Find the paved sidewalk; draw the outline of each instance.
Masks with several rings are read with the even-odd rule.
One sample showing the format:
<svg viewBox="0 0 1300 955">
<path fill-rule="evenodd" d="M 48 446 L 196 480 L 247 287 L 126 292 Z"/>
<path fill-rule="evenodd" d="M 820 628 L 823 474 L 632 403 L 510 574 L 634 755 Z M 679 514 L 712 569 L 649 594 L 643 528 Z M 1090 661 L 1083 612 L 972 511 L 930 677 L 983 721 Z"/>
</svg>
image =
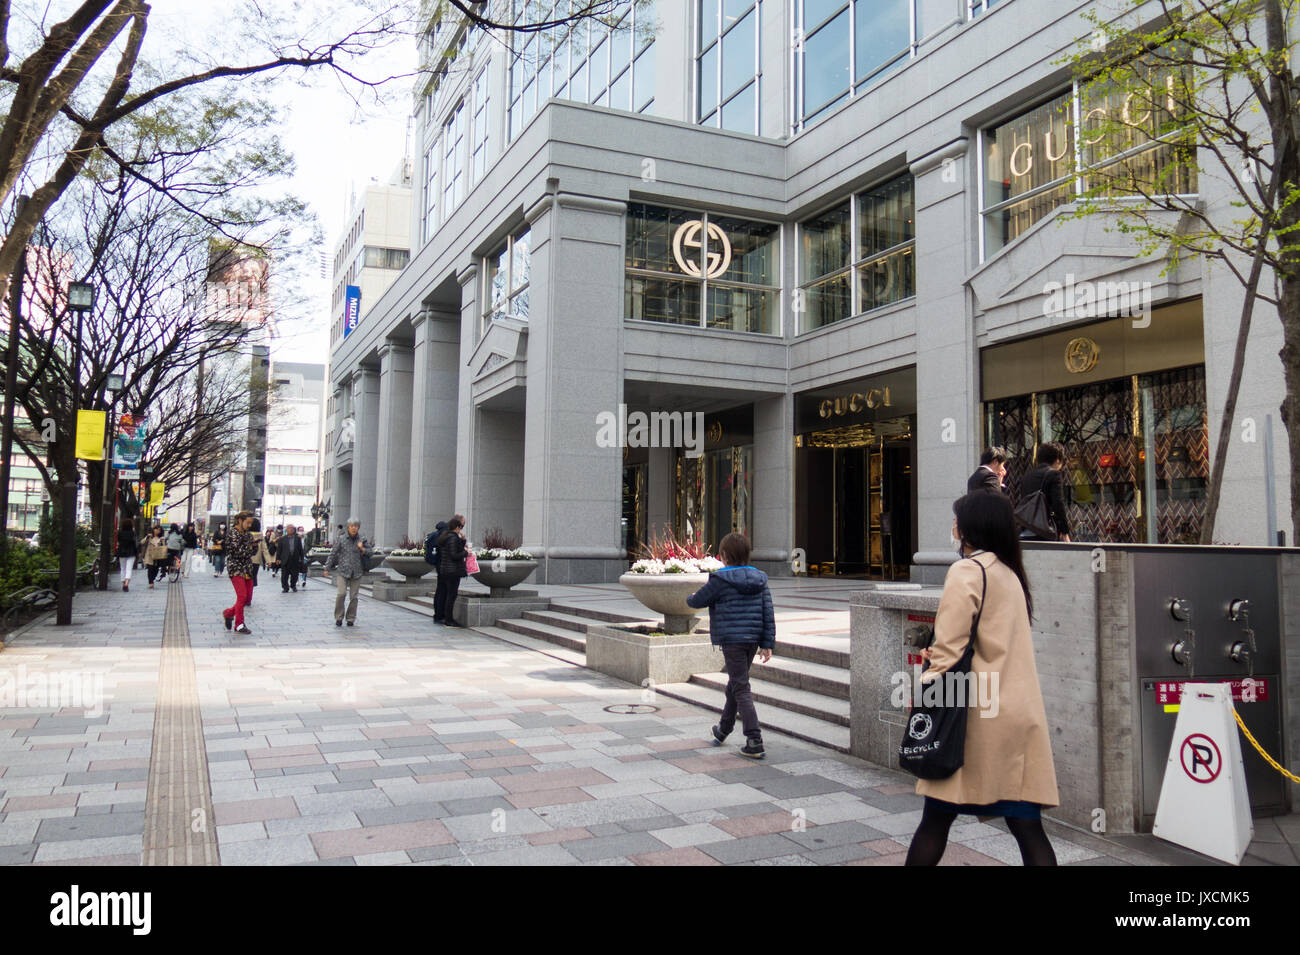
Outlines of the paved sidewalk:
<svg viewBox="0 0 1300 955">
<path fill-rule="evenodd" d="M 768 760 L 756 764 L 706 742 L 712 714 L 543 655 L 464 630 L 446 630 L 402 609 L 363 597 L 356 628 L 332 626 L 333 589 L 314 579 L 304 592 L 285 594 L 265 574 L 246 617 L 254 635 L 243 638 L 224 629 L 219 611 L 233 599 L 228 580 L 200 576 L 185 582 L 168 615 L 173 627 L 183 598 L 189 649 L 175 643 L 158 725 L 154 725 L 167 590 L 78 594 L 76 626 L 60 629 L 47 622 L 18 635 L 0 657 L 0 672 L 103 681 L 102 713 L 92 700 L 26 700 L 30 705 L 0 711 L 0 863 L 139 864 L 147 833 L 156 841 L 181 811 L 199 820 L 192 856 L 200 858 L 214 839 L 221 864 L 843 864 L 900 864 L 922 805 L 909 777 L 772 733 L 767 735 Z M 1015 843 L 1002 827 L 967 820 L 954 827 L 945 865 L 1019 864 Z M 1155 858 L 1143 850 L 1049 823 L 1057 855 L 1063 864 L 1151 864 Z M 167 708 L 200 705 L 202 740 L 188 738 L 184 721 L 161 718 Z M 206 752 L 205 768 L 159 760 L 156 745 L 178 753 Z"/>
</svg>

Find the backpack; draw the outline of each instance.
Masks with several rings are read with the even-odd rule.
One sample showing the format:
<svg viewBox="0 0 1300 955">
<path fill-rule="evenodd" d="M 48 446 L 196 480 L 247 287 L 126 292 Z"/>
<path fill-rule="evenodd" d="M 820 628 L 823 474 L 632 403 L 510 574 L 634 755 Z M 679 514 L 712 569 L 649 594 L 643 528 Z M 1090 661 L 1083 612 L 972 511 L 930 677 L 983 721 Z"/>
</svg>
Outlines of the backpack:
<svg viewBox="0 0 1300 955">
<path fill-rule="evenodd" d="M 1047 499 L 1044 491 L 1040 488 L 1025 496 L 1015 508 L 1014 515 L 1017 523 L 1021 528 L 1037 537 L 1049 540 L 1055 540 L 1059 537 L 1051 522 Z"/>
<path fill-rule="evenodd" d="M 436 543 L 439 531 L 432 531 L 426 537 L 424 543 L 424 559 L 426 563 L 432 566 L 437 566 L 439 558 Z"/>
</svg>

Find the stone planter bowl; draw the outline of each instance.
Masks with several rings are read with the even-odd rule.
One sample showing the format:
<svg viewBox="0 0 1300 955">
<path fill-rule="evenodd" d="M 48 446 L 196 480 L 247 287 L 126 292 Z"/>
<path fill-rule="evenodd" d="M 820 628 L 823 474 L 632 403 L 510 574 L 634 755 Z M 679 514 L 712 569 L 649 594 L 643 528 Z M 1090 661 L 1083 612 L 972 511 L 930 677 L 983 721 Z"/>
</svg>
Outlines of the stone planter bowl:
<svg viewBox="0 0 1300 955">
<path fill-rule="evenodd" d="M 690 633 L 694 628 L 695 622 L 701 612 L 687 605 L 686 598 L 704 586 L 709 577 L 708 573 L 655 575 L 635 573 L 626 573 L 619 578 L 619 582 L 625 586 L 636 599 L 650 610 L 663 615 L 664 631 L 669 634 Z"/>
<path fill-rule="evenodd" d="M 422 555 L 406 556 L 390 555 L 383 560 L 382 566 L 392 569 L 405 577 L 408 582 L 414 582 L 431 572 L 434 568 L 425 561 Z"/>
<path fill-rule="evenodd" d="M 522 582 L 538 567 L 539 563 L 536 559 L 520 560 L 502 560 L 497 566 L 502 567 L 498 571 L 491 566 L 495 562 L 480 558 L 480 570 L 472 575 L 478 582 L 490 588 L 490 597 L 496 598 L 508 596 L 510 589 Z"/>
</svg>

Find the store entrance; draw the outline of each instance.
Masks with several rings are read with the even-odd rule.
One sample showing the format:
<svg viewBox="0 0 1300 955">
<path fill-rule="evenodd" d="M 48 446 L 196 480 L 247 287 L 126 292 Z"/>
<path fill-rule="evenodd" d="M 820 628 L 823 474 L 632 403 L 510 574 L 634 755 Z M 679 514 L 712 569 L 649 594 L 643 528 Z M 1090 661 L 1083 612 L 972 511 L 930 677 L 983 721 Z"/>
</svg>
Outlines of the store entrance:
<svg viewBox="0 0 1300 955">
<path fill-rule="evenodd" d="M 800 435 L 797 444 L 797 533 L 807 556 L 809 575 L 850 576 L 892 580 L 907 579 L 913 547 L 913 438 L 910 418 L 899 418 Z"/>
</svg>

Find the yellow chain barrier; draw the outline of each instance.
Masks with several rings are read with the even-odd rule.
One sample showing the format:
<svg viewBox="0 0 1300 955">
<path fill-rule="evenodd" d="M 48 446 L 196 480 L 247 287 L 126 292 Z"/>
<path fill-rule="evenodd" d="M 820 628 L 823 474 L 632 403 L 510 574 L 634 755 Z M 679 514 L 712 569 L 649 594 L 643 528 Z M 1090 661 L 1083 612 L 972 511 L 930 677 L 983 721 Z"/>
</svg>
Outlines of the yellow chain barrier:
<svg viewBox="0 0 1300 955">
<path fill-rule="evenodd" d="M 1248 729 L 1234 707 L 1233 714 L 1238 726 L 1247 739 L 1266 762 L 1283 775 L 1294 782 L 1300 783 L 1300 777 L 1288 771 L 1264 750 Z"/>
</svg>

